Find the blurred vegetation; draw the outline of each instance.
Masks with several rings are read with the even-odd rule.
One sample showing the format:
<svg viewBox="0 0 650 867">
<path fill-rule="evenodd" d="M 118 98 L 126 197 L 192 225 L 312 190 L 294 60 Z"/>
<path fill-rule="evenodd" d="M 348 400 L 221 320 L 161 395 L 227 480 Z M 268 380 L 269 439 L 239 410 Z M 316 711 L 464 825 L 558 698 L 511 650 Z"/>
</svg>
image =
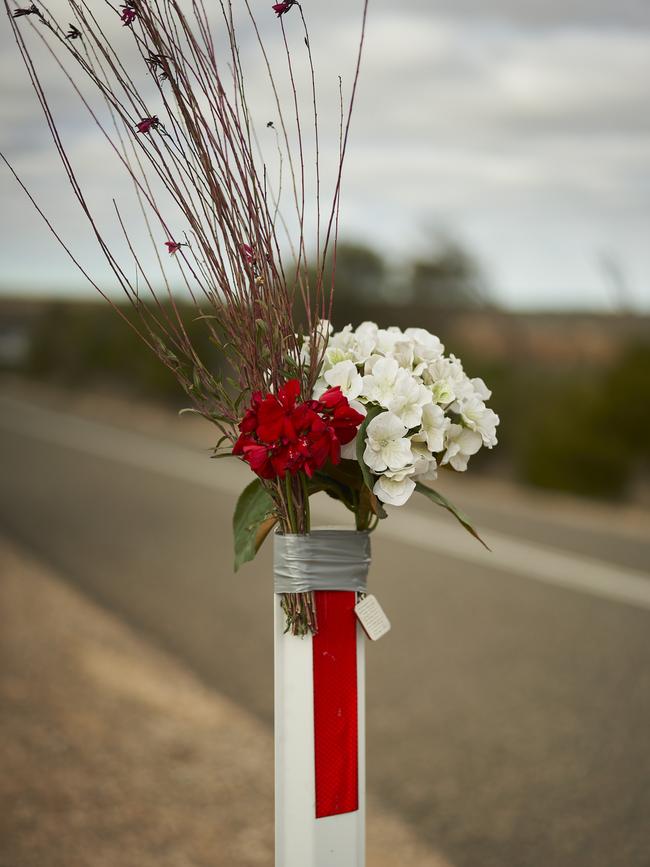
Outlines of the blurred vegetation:
<svg viewBox="0 0 650 867">
<path fill-rule="evenodd" d="M 458 245 L 436 246 L 430 255 L 394 268 L 377 252 L 361 245 L 340 245 L 336 273 L 335 328 L 369 319 L 383 326 L 422 326 L 438 334 L 451 352 L 460 356 L 469 375 L 482 377 L 493 391 L 491 405 L 501 417 L 498 448 L 491 452 L 484 450 L 473 460 L 473 470 L 506 475 L 540 487 L 569 491 L 591 497 L 624 498 L 648 479 L 650 463 L 650 334 L 630 336 L 625 345 L 599 360 L 536 354 L 526 342 L 524 326 L 535 335 L 536 320 L 499 311 L 490 301 L 479 266 Z M 189 403 L 173 376 L 105 303 L 57 302 L 42 303 L 38 315 L 30 317 L 29 349 L 20 370 L 31 377 L 79 389 L 106 387 L 123 391 L 135 397 L 160 400 L 179 408 Z M 208 340 L 204 323 L 193 321 L 191 310 L 180 305 L 194 340 L 207 364 L 219 365 L 218 353 Z M 490 350 L 476 338 L 475 320 L 486 321 L 495 324 L 498 345 Z M 596 330 L 607 340 L 611 319 L 602 316 Z M 558 326 L 570 329 L 572 323 L 558 314 Z"/>
<path fill-rule="evenodd" d="M 650 343 L 630 346 L 609 370 L 593 372 L 590 376 L 561 378 L 555 383 L 547 383 L 536 406 L 530 408 L 527 419 L 528 434 L 518 453 L 522 477 L 528 482 L 543 487 L 567 490 L 590 496 L 614 498 L 623 497 L 637 478 L 647 473 L 650 465 Z"/>
<path fill-rule="evenodd" d="M 345 305 L 369 305 L 386 304 L 402 306 L 411 305 L 441 310 L 450 309 L 463 309 L 490 305 L 486 280 L 478 261 L 455 240 L 442 235 L 433 235 L 429 251 L 401 265 L 393 266 L 377 251 L 362 243 L 341 242 L 337 248 L 335 278 L 337 315 Z M 330 255 L 325 272 L 325 286 L 331 285 L 333 262 Z"/>
<path fill-rule="evenodd" d="M 426 304 L 441 307 L 464 307 L 485 306 L 489 300 L 484 276 L 476 260 L 459 244 L 453 240 L 437 238 L 435 242 L 433 252 L 427 257 L 422 257 L 414 261 L 408 273 L 412 299 L 415 304 Z"/>
<path fill-rule="evenodd" d="M 60 302 L 49 303 L 33 328 L 30 349 L 24 368 L 27 374 L 36 378 L 75 388 L 87 388 L 101 386 L 127 392 L 135 396 L 150 397 L 172 403 L 187 403 L 187 398 L 172 374 L 144 344 L 140 338 L 116 312 L 102 302 Z M 209 364 L 219 366 L 218 352 L 209 340 L 207 331 L 200 322 L 196 321 L 194 309 L 187 306 L 179 305 L 185 326 L 199 355 Z M 130 321 L 137 322 L 130 305 L 121 305 L 120 310 Z"/>
</svg>

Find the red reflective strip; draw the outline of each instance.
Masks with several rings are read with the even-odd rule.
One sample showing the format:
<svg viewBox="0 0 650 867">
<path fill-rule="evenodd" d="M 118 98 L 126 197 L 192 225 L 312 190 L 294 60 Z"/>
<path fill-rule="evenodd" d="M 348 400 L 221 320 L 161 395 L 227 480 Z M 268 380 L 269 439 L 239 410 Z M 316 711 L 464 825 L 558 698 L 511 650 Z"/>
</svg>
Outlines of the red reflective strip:
<svg viewBox="0 0 650 867">
<path fill-rule="evenodd" d="M 319 591 L 315 593 L 318 624 L 318 632 L 313 638 L 314 732 L 315 742 L 316 818 L 356 811 L 358 807 L 358 748 L 356 618 L 354 611 L 356 596 L 355 592 L 339 591 Z"/>
</svg>

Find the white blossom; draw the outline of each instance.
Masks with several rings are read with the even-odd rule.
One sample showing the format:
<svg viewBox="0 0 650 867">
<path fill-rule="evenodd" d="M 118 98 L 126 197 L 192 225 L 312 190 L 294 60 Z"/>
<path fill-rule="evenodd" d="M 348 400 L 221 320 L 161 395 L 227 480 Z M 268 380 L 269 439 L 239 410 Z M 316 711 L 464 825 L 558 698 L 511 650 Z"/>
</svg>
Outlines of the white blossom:
<svg viewBox="0 0 650 867">
<path fill-rule="evenodd" d="M 363 366 L 363 371 L 366 376 L 372 374 L 374 366 L 378 361 L 382 360 L 386 357 L 374 352 L 364 359 Z"/>
<path fill-rule="evenodd" d="M 421 430 L 412 436 L 415 441 L 424 442 L 431 453 L 443 451 L 445 439 L 445 433 L 451 422 L 446 416 L 442 408 L 436 404 L 431 403 L 423 407 L 422 411 Z"/>
<path fill-rule="evenodd" d="M 361 393 L 363 382 L 362 378 L 357 369 L 356 365 L 351 360 L 345 360 L 339 362 L 325 372 L 323 378 L 329 387 L 334 387 L 339 386 L 342 392 L 348 400 L 352 400 L 358 397 Z"/>
<path fill-rule="evenodd" d="M 416 440 L 415 436 L 411 438 L 411 446 L 413 457 L 414 477 L 420 480 L 427 480 L 432 481 L 437 478 L 437 459 L 432 455 L 425 442 Z"/>
<path fill-rule="evenodd" d="M 323 370 L 324 371 L 343 361 L 349 360 L 354 361 L 355 336 L 351 325 L 347 325 L 344 329 L 331 335 L 328 342 L 324 357 Z"/>
<path fill-rule="evenodd" d="M 364 462 L 369 469 L 377 473 L 381 473 L 388 469 L 392 471 L 400 470 L 412 463 L 412 454 L 410 441 L 406 436 L 408 429 L 397 416 L 390 412 L 382 412 L 370 421 L 366 429 L 366 446 L 363 457 Z"/>
<path fill-rule="evenodd" d="M 396 360 L 392 358 L 377 357 L 371 369 L 373 372 L 363 377 L 362 395 L 370 402 L 374 402 L 386 408 L 394 397 L 395 391 L 395 382 L 400 369 Z"/>
<path fill-rule="evenodd" d="M 346 361 L 354 362 L 354 355 L 352 351 L 341 346 L 329 346 L 325 352 L 322 371 L 325 372 L 341 362 Z"/>
<path fill-rule="evenodd" d="M 454 381 L 453 387 L 455 395 L 456 401 L 450 408 L 453 412 L 456 405 L 457 406 L 459 401 L 471 400 L 477 397 L 477 393 L 471 380 L 463 372 L 463 376 Z"/>
<path fill-rule="evenodd" d="M 481 436 L 483 444 L 491 448 L 497 444 L 496 428 L 499 423 L 499 417 L 494 411 L 486 407 L 485 403 L 475 394 L 471 397 L 458 402 L 456 410 L 460 415 L 462 420 L 470 430 L 478 432 Z"/>
<path fill-rule="evenodd" d="M 405 504 L 415 489 L 415 482 L 411 477 L 414 471 L 414 467 L 407 467 L 403 469 L 395 472 L 387 471 L 378 478 L 373 488 L 373 492 L 379 500 L 389 505 L 400 506 Z"/>
<path fill-rule="evenodd" d="M 392 355 L 401 367 L 411 371 L 414 363 L 414 345 L 412 341 L 400 338 L 393 346 Z"/>
<path fill-rule="evenodd" d="M 355 360 L 358 364 L 363 364 L 366 360 L 375 351 L 378 328 L 376 324 L 371 322 L 364 322 L 355 331 L 353 349 Z"/>
<path fill-rule="evenodd" d="M 414 356 L 416 362 L 431 362 L 442 357 L 444 351 L 444 347 L 438 337 L 421 328 L 407 328 L 404 332 L 404 336 L 411 341 L 413 346 Z"/>
<path fill-rule="evenodd" d="M 448 464 L 457 471 L 461 472 L 467 469 L 469 457 L 477 453 L 482 445 L 482 439 L 480 434 L 453 422 L 449 427 L 446 434 L 446 450 L 441 462 L 442 466 Z"/>
<path fill-rule="evenodd" d="M 492 394 L 491 390 L 487 388 L 486 384 L 484 382 L 481 378 L 472 378 L 470 381 L 472 385 L 477 396 L 484 401 L 491 399 Z"/>
<path fill-rule="evenodd" d="M 369 340 L 376 341 L 377 334 L 379 330 L 377 324 L 370 321 L 364 321 L 356 328 L 355 335 L 358 341 Z"/>
<path fill-rule="evenodd" d="M 395 327 L 391 327 L 387 329 L 378 329 L 376 336 L 376 351 L 384 355 L 388 355 L 393 353 L 396 344 L 402 336 L 402 333 L 400 329 Z"/>
<path fill-rule="evenodd" d="M 422 375 L 423 381 L 431 387 L 434 401 L 442 405 L 446 405 L 452 402 L 466 389 L 468 380 L 458 359 L 452 355 L 447 358 L 440 358 L 428 364 Z"/>
<path fill-rule="evenodd" d="M 431 389 L 434 401 L 442 406 L 446 406 L 452 402 L 455 396 L 455 393 L 453 383 L 446 379 L 440 379 L 431 384 Z"/>
<path fill-rule="evenodd" d="M 328 344 L 329 347 L 341 347 L 348 350 L 355 342 L 355 333 L 352 328 L 352 324 L 347 324 L 344 328 L 337 332 L 331 334 Z"/>
<path fill-rule="evenodd" d="M 397 415 L 408 429 L 412 429 L 420 424 L 424 405 L 433 403 L 431 390 L 427 388 L 402 368 L 398 371 L 394 384 L 394 396 L 388 401 L 387 406 L 390 411 Z"/>
</svg>

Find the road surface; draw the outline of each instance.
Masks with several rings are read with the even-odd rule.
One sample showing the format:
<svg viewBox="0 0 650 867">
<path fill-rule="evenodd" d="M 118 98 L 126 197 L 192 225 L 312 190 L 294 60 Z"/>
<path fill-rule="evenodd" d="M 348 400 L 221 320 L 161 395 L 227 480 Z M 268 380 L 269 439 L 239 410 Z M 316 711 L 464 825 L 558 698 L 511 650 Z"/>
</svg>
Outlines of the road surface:
<svg viewBox="0 0 650 867">
<path fill-rule="evenodd" d="M 368 780 L 370 789 L 458 867 L 648 867 L 650 860 L 650 541 L 639 529 L 521 508 L 516 504 L 475 499 L 465 505 L 478 520 L 494 552 L 488 555 L 428 503 L 395 512 L 373 539 L 372 587 L 392 620 L 393 632 L 368 650 Z M 231 571 L 230 521 L 237 490 L 249 479 L 244 467 L 228 461 L 208 462 L 199 449 L 5 398 L 0 399 L 0 529 L 32 550 L 92 596 L 186 661 L 206 680 L 271 726 L 272 716 L 272 632 L 269 549 L 236 576 Z M 319 508 L 323 518 L 331 522 L 338 506 L 326 500 Z"/>
</svg>

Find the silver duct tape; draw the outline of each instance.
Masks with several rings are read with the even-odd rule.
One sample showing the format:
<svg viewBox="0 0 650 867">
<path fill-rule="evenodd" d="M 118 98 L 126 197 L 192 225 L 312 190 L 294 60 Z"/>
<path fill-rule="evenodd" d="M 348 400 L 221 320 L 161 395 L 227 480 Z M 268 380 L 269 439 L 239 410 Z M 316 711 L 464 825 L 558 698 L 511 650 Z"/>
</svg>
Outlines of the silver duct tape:
<svg viewBox="0 0 650 867">
<path fill-rule="evenodd" d="M 322 590 L 338 590 L 364 592 L 371 558 L 369 532 L 328 529 L 313 530 L 309 535 L 274 534 L 274 593 L 300 593 Z"/>
</svg>

